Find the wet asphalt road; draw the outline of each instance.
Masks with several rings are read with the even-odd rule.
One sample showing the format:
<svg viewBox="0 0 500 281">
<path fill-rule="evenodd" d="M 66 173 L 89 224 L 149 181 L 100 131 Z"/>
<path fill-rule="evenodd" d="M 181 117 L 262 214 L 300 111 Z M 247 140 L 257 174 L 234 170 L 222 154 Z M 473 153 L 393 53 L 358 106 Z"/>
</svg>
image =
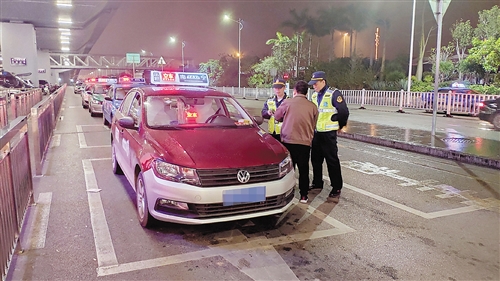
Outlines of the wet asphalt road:
<svg viewBox="0 0 500 281">
<path fill-rule="evenodd" d="M 339 138 L 339 148 L 345 185 L 339 200 L 328 199 L 329 186 L 325 177 L 325 190 L 310 192 L 310 204 L 295 203 L 285 215 L 227 223 L 199 226 L 189 226 L 161 223 L 151 230 L 141 228 L 136 217 L 133 190 L 124 177 L 114 175 L 111 170 L 110 138 L 109 129 L 102 125 L 102 117 L 92 117 L 80 105 L 80 98 L 68 88 L 59 123 L 53 138 L 42 176 L 34 179 L 36 205 L 29 208 L 21 241 L 22 251 L 16 251 L 7 280 L 367 280 L 500 280 L 499 172 L 495 170 Z"/>
</svg>

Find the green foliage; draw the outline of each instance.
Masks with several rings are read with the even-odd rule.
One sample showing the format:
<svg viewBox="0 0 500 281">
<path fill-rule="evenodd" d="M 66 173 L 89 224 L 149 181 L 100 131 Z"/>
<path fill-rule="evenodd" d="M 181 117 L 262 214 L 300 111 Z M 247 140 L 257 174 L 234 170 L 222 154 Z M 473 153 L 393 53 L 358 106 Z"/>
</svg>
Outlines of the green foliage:
<svg viewBox="0 0 500 281">
<path fill-rule="evenodd" d="M 473 84 L 475 85 L 470 85 L 470 88 L 478 92 L 483 94 L 494 95 L 500 95 L 500 86 L 488 85 L 477 85 Z"/>
<path fill-rule="evenodd" d="M 476 30 L 475 29 L 475 34 L 480 40 L 487 39 L 493 39 L 495 40 L 500 38 L 500 10 L 498 6 L 494 6 L 488 10 L 484 10 L 479 12 L 479 18 Z"/>
<path fill-rule="evenodd" d="M 482 65 L 485 70 L 489 72 L 498 72 L 500 65 L 500 37 L 497 39 L 490 38 L 485 40 L 473 39 L 473 45 L 474 47 L 469 50 L 469 56 L 465 59 L 469 64 L 476 63 Z"/>
<path fill-rule="evenodd" d="M 412 80 L 411 91 L 414 92 L 428 92 L 433 91 L 434 86 L 433 85 L 432 81 L 420 81 L 416 80 L 415 76 L 412 76 Z"/>
<path fill-rule="evenodd" d="M 199 67 L 199 71 L 205 73 L 207 73 L 210 80 L 210 85 L 218 85 L 219 80 L 222 75 L 224 72 L 219 60 L 211 59 L 208 62 L 204 63 L 200 63 Z"/>
<path fill-rule="evenodd" d="M 402 79 L 405 79 L 405 74 L 403 72 L 396 70 L 389 72 L 386 75 L 386 79 L 384 79 L 388 82 L 394 82 L 398 81 Z"/>
</svg>

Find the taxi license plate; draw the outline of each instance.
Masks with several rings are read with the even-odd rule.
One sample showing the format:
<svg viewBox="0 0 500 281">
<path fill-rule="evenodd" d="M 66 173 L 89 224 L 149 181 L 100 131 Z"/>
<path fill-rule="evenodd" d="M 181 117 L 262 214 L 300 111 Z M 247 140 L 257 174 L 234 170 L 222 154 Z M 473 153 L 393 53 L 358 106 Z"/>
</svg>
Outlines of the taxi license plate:
<svg viewBox="0 0 500 281">
<path fill-rule="evenodd" d="M 227 190 L 223 191 L 223 206 L 229 206 L 238 204 L 249 203 L 261 202 L 266 200 L 266 186 L 256 186 L 258 187 L 244 188 L 243 189 Z"/>
</svg>

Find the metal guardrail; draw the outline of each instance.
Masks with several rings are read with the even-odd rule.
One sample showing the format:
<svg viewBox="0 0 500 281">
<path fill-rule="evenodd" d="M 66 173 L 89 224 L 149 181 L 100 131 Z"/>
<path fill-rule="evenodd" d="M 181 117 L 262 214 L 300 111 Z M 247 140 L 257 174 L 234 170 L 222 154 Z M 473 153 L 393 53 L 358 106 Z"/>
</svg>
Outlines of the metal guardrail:
<svg viewBox="0 0 500 281">
<path fill-rule="evenodd" d="M 14 251 L 17 245 L 27 207 L 33 202 L 33 189 L 30 162 L 28 139 L 28 130 L 27 117 L 20 117 L 12 121 L 13 125 L 10 130 L 0 137 L 0 239 L 0 274 L 4 281 Z"/>
<path fill-rule="evenodd" d="M 7 99 L 0 97 L 0 111 L 7 125 L 0 127 L 0 276 L 5 280 L 12 256 L 18 244 L 18 240 L 28 206 L 34 202 L 33 195 L 33 184 L 32 179 L 34 174 L 41 174 L 41 165 L 47 150 L 50 139 L 57 122 L 56 118 L 61 107 L 66 87 L 65 85 L 52 94 L 35 104 L 38 94 L 37 90 L 33 93 L 21 93 L 11 99 L 11 115 L 13 119 L 8 119 Z M 31 108 L 27 106 L 34 104 Z"/>
<path fill-rule="evenodd" d="M 34 105 L 42 100 L 43 93 L 42 89 L 36 88 L 37 89 L 23 90 L 23 91 L 16 89 L 9 89 L 0 91 L 0 129 L 4 128 L 9 125 L 9 120 L 12 120 L 20 116 L 27 116 L 30 112 L 30 108 Z"/>
<path fill-rule="evenodd" d="M 367 90 L 341 90 L 347 103 L 351 105 L 359 105 L 361 109 L 371 105 L 393 107 L 401 112 L 404 108 L 419 109 L 429 112 L 433 112 L 433 92 L 407 92 L 403 90 L 399 91 L 389 91 Z M 449 114 L 466 114 L 474 116 L 479 115 L 479 106 L 482 101 L 499 98 L 500 95 L 488 95 L 466 94 L 447 92 L 449 93 L 438 93 L 437 98 L 437 111 Z M 273 90 L 268 88 L 250 88 L 226 87 L 216 87 L 217 90 L 228 93 L 238 98 L 251 99 L 268 99 L 274 95 Z M 309 96 L 313 93 L 311 89 Z"/>
</svg>

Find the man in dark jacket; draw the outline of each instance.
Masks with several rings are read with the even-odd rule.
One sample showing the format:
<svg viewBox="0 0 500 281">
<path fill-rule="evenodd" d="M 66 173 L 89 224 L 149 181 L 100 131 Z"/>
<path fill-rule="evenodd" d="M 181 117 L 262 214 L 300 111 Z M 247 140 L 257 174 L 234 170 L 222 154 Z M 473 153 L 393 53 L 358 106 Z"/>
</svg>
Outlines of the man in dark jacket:
<svg viewBox="0 0 500 281">
<path fill-rule="evenodd" d="M 342 93 L 338 89 L 329 87 L 326 80 L 326 74 L 322 71 L 313 72 L 309 85 L 313 86 L 314 92 L 310 100 L 318 106 L 319 115 L 312 143 L 311 156 L 311 161 L 313 168 L 313 177 L 311 189 L 323 189 L 323 163 L 325 159 L 332 189 L 328 197 L 339 197 L 343 186 L 340 161 L 338 157 L 337 136 L 337 131 L 347 124 L 349 111 Z"/>
</svg>

